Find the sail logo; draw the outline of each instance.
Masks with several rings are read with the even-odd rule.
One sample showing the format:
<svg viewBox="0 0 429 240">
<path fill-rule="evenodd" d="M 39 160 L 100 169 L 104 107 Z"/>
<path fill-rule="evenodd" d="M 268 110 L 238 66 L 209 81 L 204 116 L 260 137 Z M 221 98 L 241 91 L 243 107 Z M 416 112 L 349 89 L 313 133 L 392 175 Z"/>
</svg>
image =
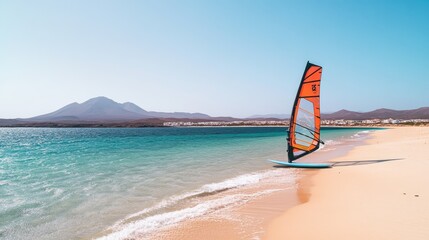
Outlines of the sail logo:
<svg viewBox="0 0 429 240">
<path fill-rule="evenodd" d="M 316 84 L 312 84 L 312 91 L 314 91 L 315 93 L 316 89 Z"/>
</svg>

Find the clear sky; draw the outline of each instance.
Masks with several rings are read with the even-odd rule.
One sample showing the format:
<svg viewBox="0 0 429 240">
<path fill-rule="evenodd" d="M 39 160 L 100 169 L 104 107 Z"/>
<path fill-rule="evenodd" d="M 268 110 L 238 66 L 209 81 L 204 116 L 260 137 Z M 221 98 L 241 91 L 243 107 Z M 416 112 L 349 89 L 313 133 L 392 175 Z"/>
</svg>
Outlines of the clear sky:
<svg viewBox="0 0 429 240">
<path fill-rule="evenodd" d="M 258 1 L 254 0 L 172 1 L 43 1 L 1 0 L 0 5 L 0 118 L 29 117 L 53 111 L 71 102 L 82 102 L 95 96 L 105 96 L 119 102 L 132 101 L 146 110 L 200 112 L 215 116 L 245 117 L 254 114 L 289 113 L 307 60 L 323 66 L 321 93 L 321 112 L 331 112 L 343 109 L 367 111 L 379 108 L 407 109 L 429 106 L 429 1 L 341 1 Z"/>
</svg>

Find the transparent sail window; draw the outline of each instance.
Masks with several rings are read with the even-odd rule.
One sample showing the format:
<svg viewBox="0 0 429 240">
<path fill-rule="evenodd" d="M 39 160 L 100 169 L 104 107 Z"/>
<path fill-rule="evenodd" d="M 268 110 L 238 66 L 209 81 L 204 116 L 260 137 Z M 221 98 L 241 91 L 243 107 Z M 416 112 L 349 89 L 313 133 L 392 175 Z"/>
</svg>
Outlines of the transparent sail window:
<svg viewBox="0 0 429 240">
<path fill-rule="evenodd" d="M 299 102 L 297 112 L 298 112 L 296 120 L 295 135 L 295 143 L 303 146 L 308 147 L 313 144 L 315 127 L 314 108 L 314 104 L 311 102 L 303 98 L 301 98 Z"/>
</svg>

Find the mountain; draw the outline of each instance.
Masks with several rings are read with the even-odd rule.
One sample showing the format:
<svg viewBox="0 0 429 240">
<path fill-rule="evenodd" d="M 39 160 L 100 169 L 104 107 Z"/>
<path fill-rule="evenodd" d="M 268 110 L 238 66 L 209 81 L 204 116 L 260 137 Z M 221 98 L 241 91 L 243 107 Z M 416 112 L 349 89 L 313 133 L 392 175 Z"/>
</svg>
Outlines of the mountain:
<svg viewBox="0 0 429 240">
<path fill-rule="evenodd" d="M 322 113 L 321 119 L 325 120 L 336 120 L 340 119 L 349 120 L 356 120 L 379 119 L 390 119 L 388 118 L 405 120 L 414 119 L 429 119 L 429 107 L 423 107 L 418 109 L 406 110 L 395 110 L 383 108 L 375 110 L 368 112 L 361 112 L 351 111 L 343 109 L 339 111 L 332 113 Z M 268 114 L 264 115 L 254 115 L 248 118 L 255 119 L 267 119 L 271 118 L 282 119 L 287 119 L 291 118 L 289 114 Z"/>
<path fill-rule="evenodd" d="M 28 119 L 28 120 L 39 121 L 63 121 L 67 120 L 86 121 L 100 121 L 107 120 L 111 121 L 120 120 L 135 120 L 143 118 L 147 118 L 143 114 L 137 113 L 126 109 L 123 104 L 120 104 L 108 98 L 104 97 L 97 97 L 88 100 L 80 104 L 75 102 L 65 106 L 54 112 L 42 115 Z"/>
<path fill-rule="evenodd" d="M 127 121 L 152 118 L 168 118 L 211 119 L 209 115 L 198 113 L 193 113 L 177 112 L 171 113 L 147 111 L 135 104 L 130 102 L 122 103 L 118 103 L 106 97 L 97 97 L 88 100 L 80 104 L 75 102 L 65 106 L 53 112 L 27 119 L 25 120 L 38 122 L 55 121 Z"/>
<path fill-rule="evenodd" d="M 412 119 L 429 119 L 429 107 L 423 107 L 418 109 L 406 110 L 395 110 L 383 108 L 368 112 L 362 112 L 364 113 L 350 111 L 346 110 L 340 110 L 340 111 L 328 114 L 322 114 L 322 119 L 332 120 L 337 119 L 355 120 L 376 119 L 386 119 L 390 118 L 395 119 L 401 119 L 405 120 Z"/>
<path fill-rule="evenodd" d="M 13 126 L 24 123 L 26 123 L 26 122 L 20 119 L 0 119 L 0 126 L 4 127 Z"/>
<path fill-rule="evenodd" d="M 333 113 L 325 114 L 320 114 L 322 115 L 321 118 L 325 120 L 345 119 L 351 120 L 355 120 L 360 119 L 360 117 L 362 113 L 342 109 L 342 110 Z"/>
<path fill-rule="evenodd" d="M 172 112 L 164 112 L 148 111 L 131 102 L 119 103 L 105 97 L 97 97 L 88 100 L 82 103 L 71 103 L 53 112 L 35 117 L 23 119 L 0 119 L 0 127 L 10 126 L 47 127 L 80 127 L 84 126 L 99 127 L 118 127 L 122 126 L 129 127 L 138 127 L 163 126 L 163 122 L 176 121 L 188 122 L 219 121 L 229 122 L 233 121 L 254 120 L 268 121 L 283 119 L 288 119 L 291 115 L 283 114 L 277 114 L 255 115 L 245 119 L 241 119 L 229 117 L 212 117 L 208 115 L 200 113 Z M 390 118 L 406 120 L 411 119 L 429 119 L 429 106 L 416 109 L 408 110 L 395 110 L 383 108 L 368 112 L 358 112 L 346 110 L 342 110 L 332 113 L 322 115 L 322 120 L 334 120 L 338 119 L 353 120 L 380 119 L 386 119 Z"/>
<path fill-rule="evenodd" d="M 148 112 L 145 110 L 141 108 L 137 105 L 133 103 L 129 102 L 126 102 L 122 104 L 122 106 L 125 110 L 142 115 L 146 115 Z"/>
<path fill-rule="evenodd" d="M 176 112 L 168 113 L 165 112 L 147 111 L 141 108 L 135 104 L 130 102 L 127 102 L 122 104 L 126 110 L 153 118 L 180 118 L 201 119 L 207 119 L 211 118 L 210 116 L 205 114 L 199 113 Z"/>
</svg>

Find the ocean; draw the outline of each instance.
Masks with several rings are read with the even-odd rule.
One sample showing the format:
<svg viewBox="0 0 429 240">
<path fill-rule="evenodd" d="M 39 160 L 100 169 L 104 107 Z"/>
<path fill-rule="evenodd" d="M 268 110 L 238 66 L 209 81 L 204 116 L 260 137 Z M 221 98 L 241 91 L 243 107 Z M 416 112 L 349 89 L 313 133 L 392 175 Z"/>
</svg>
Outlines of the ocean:
<svg viewBox="0 0 429 240">
<path fill-rule="evenodd" d="M 230 196 L 217 199 L 215 194 L 258 183 L 266 179 L 281 177 L 293 181 L 295 171 L 275 168 L 267 159 L 286 160 L 286 129 L 279 127 L 199 127 L 197 128 L 0 128 L 0 239 L 119 239 L 132 238 L 133 234 L 143 235 L 186 219 L 199 216 L 215 211 L 225 205 L 239 203 L 242 199 Z M 333 151 L 338 144 L 350 141 L 359 141 L 373 129 L 359 128 L 324 128 L 321 133 L 322 139 L 327 143 L 321 151 Z M 200 200 L 206 195 L 211 195 L 210 201 Z"/>
</svg>

